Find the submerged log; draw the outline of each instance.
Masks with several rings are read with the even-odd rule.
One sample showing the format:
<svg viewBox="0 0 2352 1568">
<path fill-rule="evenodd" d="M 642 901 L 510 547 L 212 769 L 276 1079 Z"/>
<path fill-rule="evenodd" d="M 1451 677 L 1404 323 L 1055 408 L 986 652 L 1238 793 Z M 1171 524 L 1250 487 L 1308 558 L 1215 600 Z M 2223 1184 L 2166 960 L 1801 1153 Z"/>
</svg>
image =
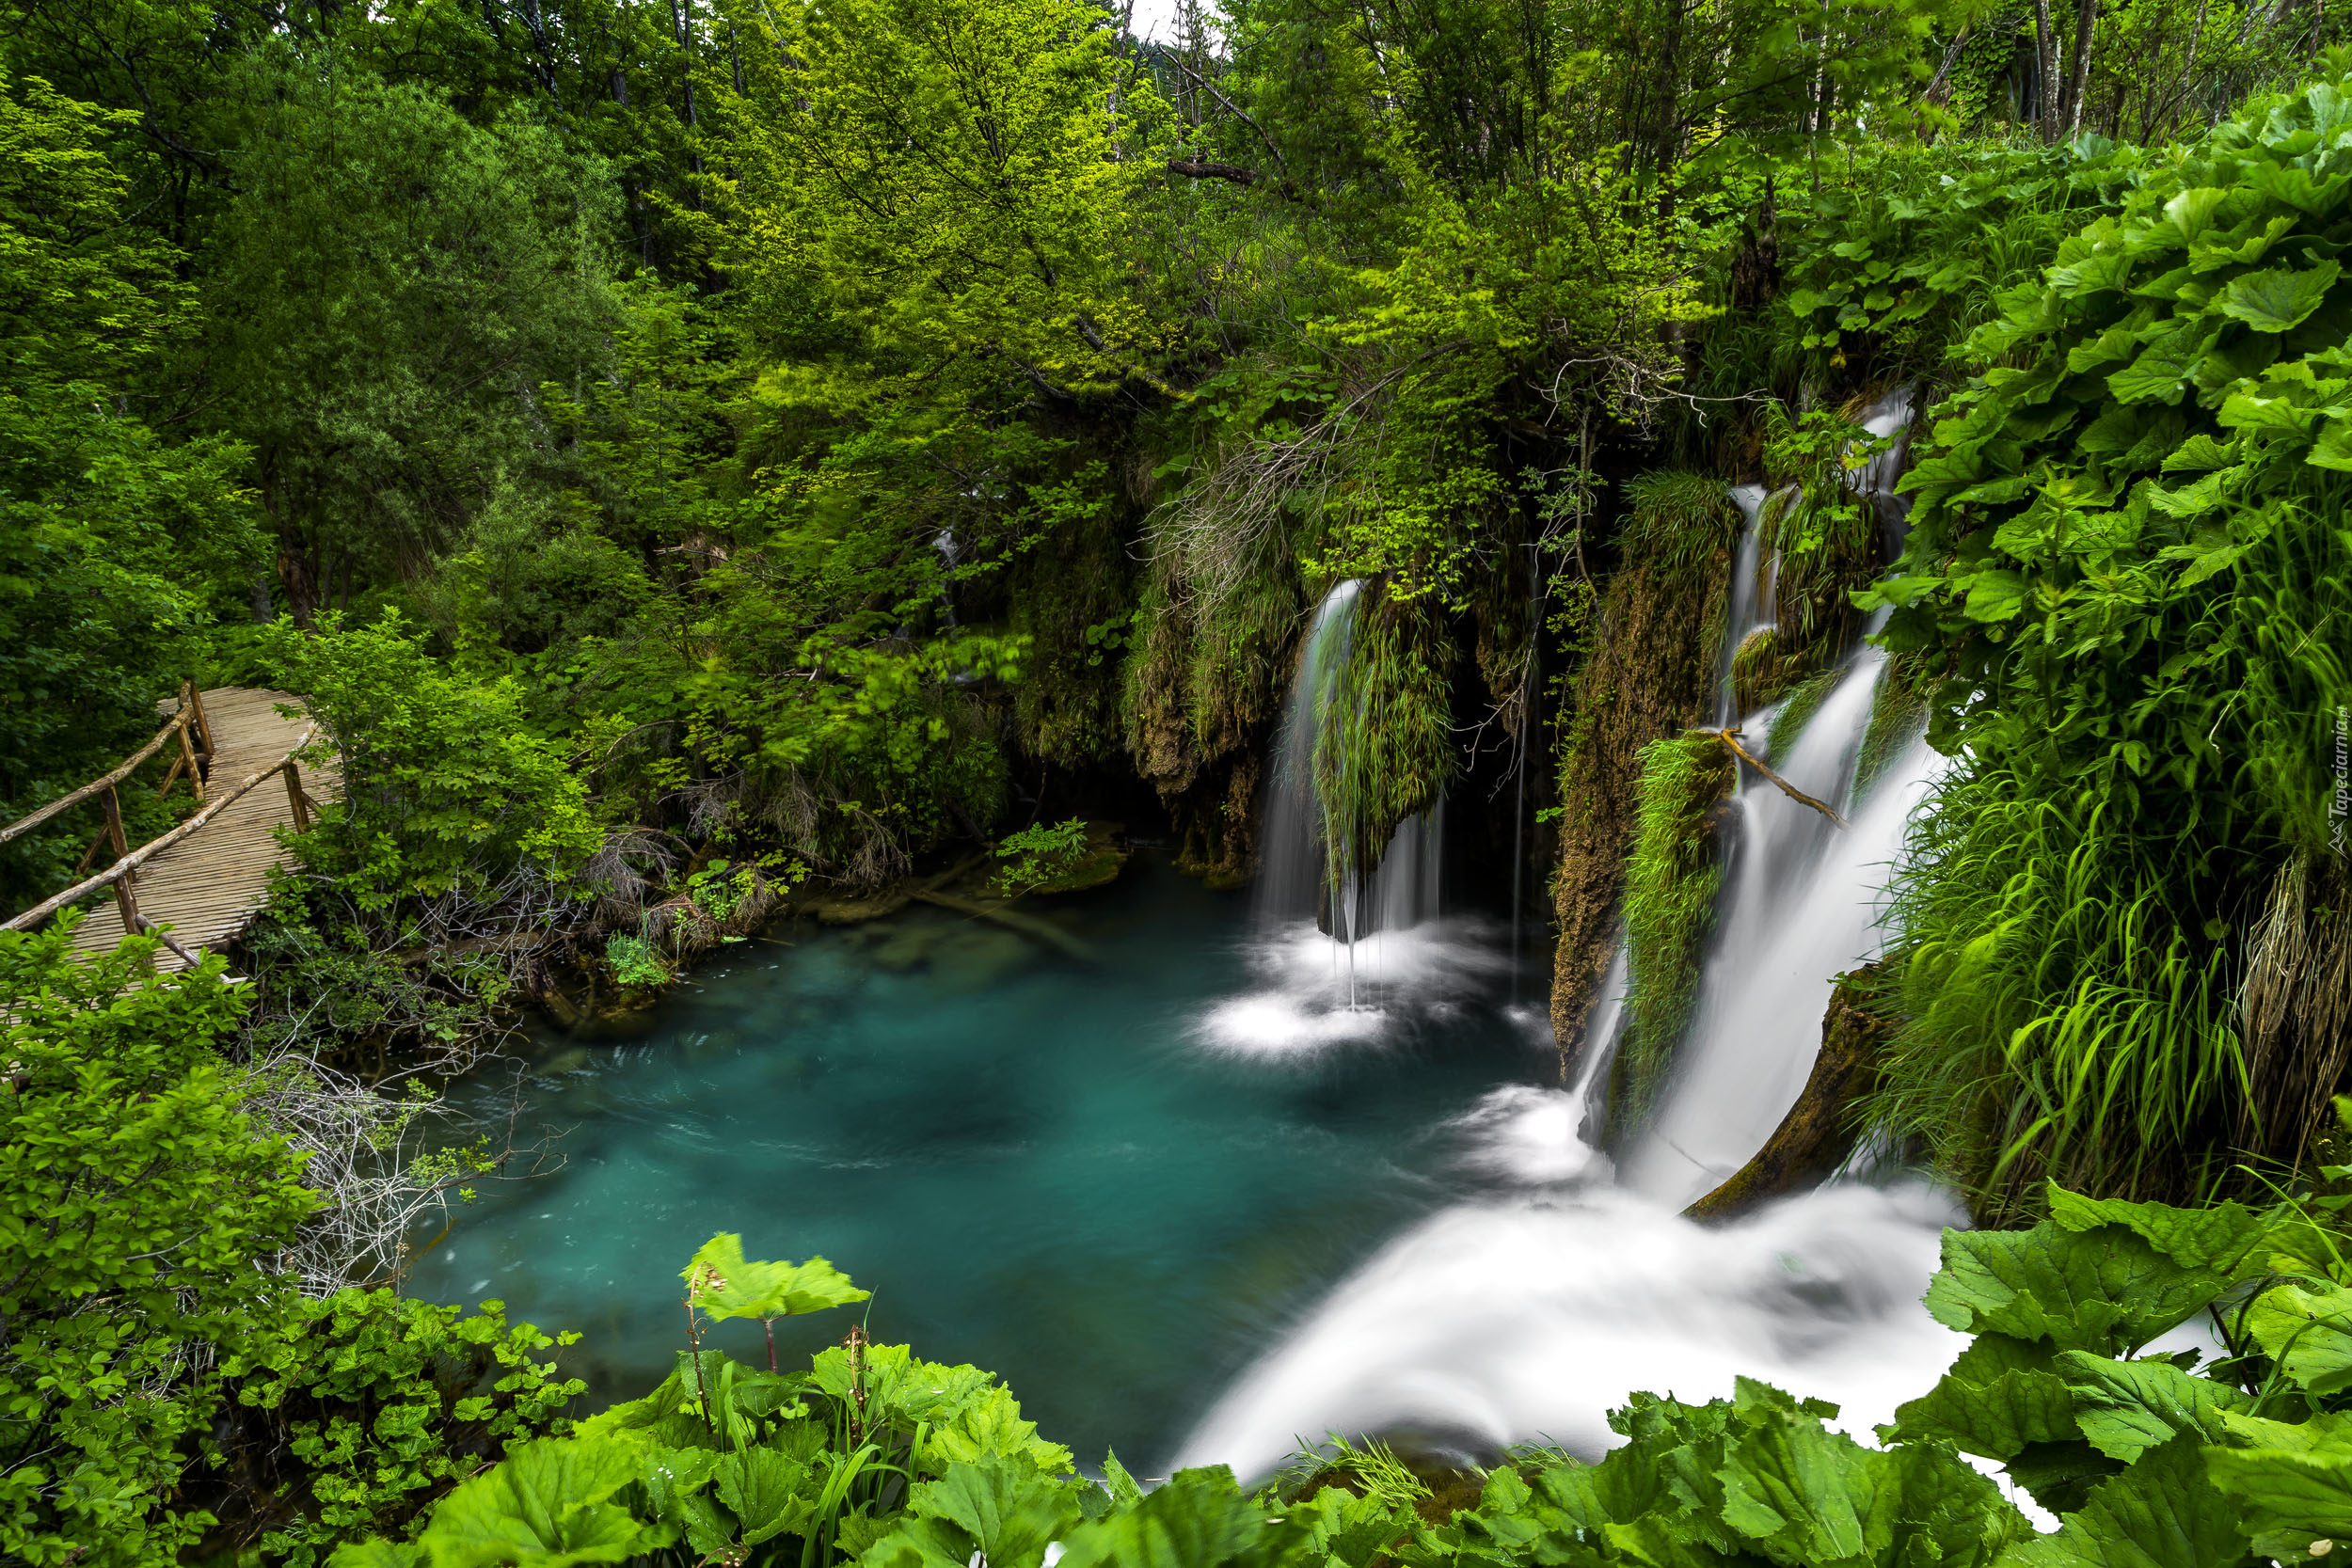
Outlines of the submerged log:
<svg viewBox="0 0 2352 1568">
<path fill-rule="evenodd" d="M 1890 1022 L 1865 1005 L 1870 985 L 1879 972 L 1875 963 L 1840 979 L 1824 1018 L 1821 1044 L 1804 1088 L 1764 1147 L 1738 1173 L 1685 1210 L 1686 1216 L 1709 1222 L 1733 1219 L 1768 1200 L 1816 1186 L 1838 1168 L 1851 1154 L 1855 1139 L 1849 1114 L 1854 1102 L 1877 1084 L 1881 1048 Z"/>
<path fill-rule="evenodd" d="M 913 898 L 979 919 L 989 920 L 1046 945 L 1082 964 L 1093 965 L 1099 961 L 1099 956 L 1091 946 L 1049 922 L 997 904 L 960 896 L 927 888 L 914 892 Z"/>
</svg>

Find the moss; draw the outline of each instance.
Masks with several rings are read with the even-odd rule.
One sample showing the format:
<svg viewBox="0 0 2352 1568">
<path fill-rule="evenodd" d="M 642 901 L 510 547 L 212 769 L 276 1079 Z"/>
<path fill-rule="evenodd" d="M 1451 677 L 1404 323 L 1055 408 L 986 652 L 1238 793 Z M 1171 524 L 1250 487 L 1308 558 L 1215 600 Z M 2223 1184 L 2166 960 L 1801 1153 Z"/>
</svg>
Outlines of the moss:
<svg viewBox="0 0 2352 1568">
<path fill-rule="evenodd" d="M 1734 711 L 1744 716 L 1779 700 L 1801 678 L 1805 665 L 1802 654 L 1786 647 L 1776 628 L 1765 627 L 1749 634 L 1735 651 L 1731 668 Z"/>
<path fill-rule="evenodd" d="M 1012 689 L 1017 739 L 1031 756 L 1066 767 L 1100 761 L 1115 748 L 1121 692 L 1120 650 L 1133 635 L 1136 622 L 1128 615 L 1134 569 L 1118 527 L 1117 505 L 1106 497 L 1102 505 L 1060 523 L 1038 547 L 1025 552 L 1015 565 L 1009 599 L 1009 627 L 1030 638 L 1027 676 Z"/>
<path fill-rule="evenodd" d="M 1711 709 L 1727 579 L 1740 516 L 1723 482 L 1704 476 L 1681 476 L 1671 486 L 1653 475 L 1656 483 L 1629 486 L 1637 503 L 1621 534 L 1623 561 L 1594 606 L 1588 641 L 1555 717 L 1560 832 L 1552 895 L 1557 930 L 1550 1016 L 1565 1064 L 1581 1044 L 1585 1020 L 1615 945 L 1624 862 L 1633 840 L 1642 748 L 1701 721 Z"/>
<path fill-rule="evenodd" d="M 1636 834 L 1626 870 L 1624 906 L 1629 979 L 1625 1025 L 1612 1081 L 1613 1128 L 1622 1132 L 1642 1126 L 1694 1007 L 1704 945 L 1713 927 L 1722 871 L 1710 818 L 1735 780 L 1731 752 L 1718 737 L 1704 734 L 1654 741 L 1642 750 Z"/>
<path fill-rule="evenodd" d="M 1435 805 L 1459 767 L 1453 731 L 1451 675 L 1454 646 L 1431 596 L 1401 601 L 1377 589 L 1360 602 L 1345 675 L 1332 685 L 1320 722 L 1314 762 L 1316 788 L 1335 854 L 1363 871 L 1374 867 L 1400 822 Z"/>
<path fill-rule="evenodd" d="M 1890 666 L 1877 686 L 1858 756 L 1853 795 L 1858 805 L 1926 725 L 1927 707 L 1917 673 L 1907 660 L 1899 659 Z"/>
<path fill-rule="evenodd" d="M 1772 716 L 1766 737 L 1767 754 L 1775 759 L 1784 758 L 1838 682 L 1838 671 L 1823 670 L 1799 680 L 1788 692 L 1787 699 Z"/>
</svg>

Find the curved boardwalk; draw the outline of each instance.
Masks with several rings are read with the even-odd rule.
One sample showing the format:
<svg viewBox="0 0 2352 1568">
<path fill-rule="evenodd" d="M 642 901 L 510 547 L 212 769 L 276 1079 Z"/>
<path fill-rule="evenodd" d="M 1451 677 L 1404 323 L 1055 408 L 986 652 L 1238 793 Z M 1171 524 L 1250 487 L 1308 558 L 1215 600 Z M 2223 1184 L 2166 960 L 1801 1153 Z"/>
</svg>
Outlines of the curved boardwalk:
<svg viewBox="0 0 2352 1568">
<path fill-rule="evenodd" d="M 291 858 L 275 838 L 275 830 L 293 821 L 293 806 L 281 781 L 267 781 L 234 801 L 190 837 L 160 852 L 136 873 L 135 898 L 142 919 L 168 928 L 173 940 L 192 953 L 217 950 L 239 935 L 268 897 L 268 870 Z M 200 693 L 215 751 L 208 770 L 207 798 L 225 792 L 254 773 L 278 764 L 300 736 L 307 721 L 279 714 L 276 705 L 298 701 L 281 690 L 222 687 Z M 75 934 L 77 952 L 110 950 L 123 936 L 120 913 L 112 898 L 101 894 Z M 314 801 L 328 799 L 337 781 L 326 771 L 303 768 L 304 790 Z M 157 970 L 167 973 L 187 967 L 167 946 L 153 955 Z"/>
</svg>

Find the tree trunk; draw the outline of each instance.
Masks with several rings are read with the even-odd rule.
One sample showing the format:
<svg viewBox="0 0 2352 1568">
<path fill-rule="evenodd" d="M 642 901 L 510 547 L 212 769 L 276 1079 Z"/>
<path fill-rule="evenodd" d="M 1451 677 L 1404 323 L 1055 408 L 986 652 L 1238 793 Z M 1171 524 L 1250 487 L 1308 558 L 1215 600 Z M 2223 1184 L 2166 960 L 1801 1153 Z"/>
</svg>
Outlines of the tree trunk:
<svg viewBox="0 0 2352 1568">
<path fill-rule="evenodd" d="M 2050 0 L 2034 0 L 2037 68 L 2036 93 L 2037 123 L 2044 142 L 2056 142 L 2059 132 L 2058 101 L 2058 61 Z"/>
<path fill-rule="evenodd" d="M 1822 1041 L 1805 1086 L 1763 1148 L 1740 1170 L 1685 1212 L 1692 1219 L 1729 1221 L 1769 1200 L 1817 1186 L 1844 1164 L 1853 1148 L 1855 1130 L 1850 1114 L 1855 1102 L 1877 1084 L 1883 1038 L 1892 1024 L 1867 1006 L 1869 984 L 1880 973 L 1875 963 L 1839 981 L 1823 1021 Z"/>
<path fill-rule="evenodd" d="M 2080 130 L 2086 102 L 2098 0 L 2080 0 L 2072 48 L 2072 59 L 2062 118 L 2064 133 L 2070 136 Z"/>
</svg>

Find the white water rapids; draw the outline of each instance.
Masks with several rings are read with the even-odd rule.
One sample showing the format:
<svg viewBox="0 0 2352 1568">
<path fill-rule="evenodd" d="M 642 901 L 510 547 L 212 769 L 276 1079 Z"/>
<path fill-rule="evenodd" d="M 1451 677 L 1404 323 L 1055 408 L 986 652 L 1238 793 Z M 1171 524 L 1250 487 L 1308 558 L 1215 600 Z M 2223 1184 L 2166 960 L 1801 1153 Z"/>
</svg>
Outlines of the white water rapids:
<svg viewBox="0 0 2352 1568">
<path fill-rule="evenodd" d="M 1946 1226 L 1965 1223 L 1949 1198 L 1917 1182 L 1881 1187 L 1842 1180 L 1718 1227 L 1683 1220 L 1678 1211 L 1737 1170 L 1766 1140 L 1804 1085 L 1836 976 L 1882 951 L 1877 900 L 1903 832 L 1941 761 L 1915 739 L 1858 802 L 1853 783 L 1885 657 L 1866 647 L 1848 660 L 1820 709 L 1772 766 L 1801 790 L 1841 805 L 1851 825 L 1842 831 L 1749 771 L 1735 803 L 1717 935 L 1704 966 L 1696 1014 L 1652 1125 L 1613 1161 L 1600 1151 L 1606 1067 L 1626 980 L 1622 949 L 1604 984 L 1575 1079 L 1566 1088 L 1501 1087 L 1454 1126 L 1462 1164 L 1503 1190 L 1434 1213 L 1363 1263 L 1227 1389 L 1182 1446 L 1177 1465 L 1224 1464 L 1259 1477 L 1325 1433 L 1408 1433 L 1420 1446 L 1476 1457 L 1514 1443 L 1547 1440 L 1591 1459 L 1615 1442 L 1604 1416 L 1643 1388 L 1695 1402 L 1728 1395 L 1740 1373 L 1840 1404 L 1837 1425 L 1860 1437 L 1933 1383 L 1963 1343 L 1919 1306 Z M 1289 906 L 1273 911 L 1260 959 L 1265 988 L 1214 1008 L 1200 1034 L 1217 1048 L 1272 1054 L 1377 1039 L 1397 1009 L 1439 1006 L 1496 973 L 1480 968 L 1478 932 L 1437 918 L 1424 902 L 1417 925 L 1380 919 L 1377 935 L 1348 947 Z M 1736 493 L 1748 518 L 1734 574 L 1732 639 L 1771 619 L 1772 562 L 1758 546 L 1759 489 Z M 1327 601 L 1302 668 L 1301 688 L 1332 680 L 1330 656 L 1356 599 L 1350 583 Z M 1268 866 L 1310 863 L 1321 851 L 1280 850 L 1271 836 L 1305 820 L 1304 792 L 1269 814 Z M 1295 707 L 1280 740 L 1286 763 L 1311 749 L 1311 721 Z M 1743 734 L 1757 748 L 1772 715 L 1747 715 Z"/>
</svg>

